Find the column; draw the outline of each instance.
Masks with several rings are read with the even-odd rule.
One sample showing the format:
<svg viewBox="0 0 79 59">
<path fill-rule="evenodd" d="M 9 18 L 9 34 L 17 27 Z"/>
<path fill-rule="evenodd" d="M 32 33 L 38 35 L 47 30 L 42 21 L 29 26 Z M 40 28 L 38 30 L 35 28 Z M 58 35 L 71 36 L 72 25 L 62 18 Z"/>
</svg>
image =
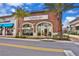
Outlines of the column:
<svg viewBox="0 0 79 59">
<path fill-rule="evenodd" d="M 13 36 L 16 36 L 17 26 L 16 22 L 17 23 L 16 19 L 15 21 L 14 19 L 14 27 L 13 32 Z"/>
<path fill-rule="evenodd" d="M 3 29 L 3 36 L 5 36 L 5 31 L 6 33 L 5 28 L 5 26 Z"/>
</svg>

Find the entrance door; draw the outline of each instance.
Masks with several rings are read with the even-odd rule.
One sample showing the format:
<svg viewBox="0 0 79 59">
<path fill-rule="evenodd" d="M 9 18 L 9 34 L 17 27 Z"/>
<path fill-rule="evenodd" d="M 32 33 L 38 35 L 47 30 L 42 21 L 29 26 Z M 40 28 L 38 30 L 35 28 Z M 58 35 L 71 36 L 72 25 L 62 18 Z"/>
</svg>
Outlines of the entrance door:
<svg viewBox="0 0 79 59">
<path fill-rule="evenodd" d="M 4 34 L 3 33 L 3 28 L 0 28 L 0 35 Z"/>
<path fill-rule="evenodd" d="M 52 30 L 51 26 L 52 28 L 51 24 L 47 23 L 40 23 L 42 24 L 38 24 L 37 29 L 37 35 L 40 36 L 51 36 Z"/>
<path fill-rule="evenodd" d="M 29 36 L 33 36 L 33 28 L 31 24 L 27 24 L 23 25 L 23 33 L 22 31 L 23 35 Z"/>
<path fill-rule="evenodd" d="M 47 29 L 44 29 L 44 36 L 47 36 Z"/>
</svg>

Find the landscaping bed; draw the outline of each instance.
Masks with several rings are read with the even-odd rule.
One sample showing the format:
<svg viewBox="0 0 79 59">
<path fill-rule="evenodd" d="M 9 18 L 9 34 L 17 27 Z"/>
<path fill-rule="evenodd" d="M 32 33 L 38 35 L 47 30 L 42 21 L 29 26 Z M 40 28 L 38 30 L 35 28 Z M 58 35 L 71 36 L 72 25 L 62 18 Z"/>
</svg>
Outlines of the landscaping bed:
<svg viewBox="0 0 79 59">
<path fill-rule="evenodd" d="M 62 37 L 59 36 L 61 35 L 56 34 L 58 35 L 53 35 L 53 39 L 58 40 L 63 40 L 70 41 L 70 39 L 69 35 L 62 35 Z"/>
<path fill-rule="evenodd" d="M 19 38 L 30 39 L 52 39 L 52 37 L 48 37 L 36 36 L 19 36 L 21 37 L 16 37 L 14 38 Z"/>
<path fill-rule="evenodd" d="M 69 35 L 62 35 L 62 37 L 59 37 L 61 36 L 57 34 L 50 37 L 46 37 L 36 36 L 25 36 L 15 37 L 16 38 L 30 39 L 39 39 L 44 41 L 48 41 L 49 38 L 49 41 L 55 40 L 63 40 L 70 41 Z M 48 40 L 43 40 L 46 39 Z M 52 40 L 50 40 L 50 39 L 51 39 Z"/>
</svg>

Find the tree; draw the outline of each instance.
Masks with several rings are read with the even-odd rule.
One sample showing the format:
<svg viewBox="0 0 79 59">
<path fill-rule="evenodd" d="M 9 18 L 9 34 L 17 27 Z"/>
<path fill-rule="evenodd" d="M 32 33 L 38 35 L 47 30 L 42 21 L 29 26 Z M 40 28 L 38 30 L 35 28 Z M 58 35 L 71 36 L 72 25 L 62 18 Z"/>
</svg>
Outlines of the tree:
<svg viewBox="0 0 79 59">
<path fill-rule="evenodd" d="M 59 19 L 59 24 L 60 26 L 59 31 L 60 39 L 62 39 L 62 12 L 66 11 L 73 8 L 77 8 L 78 7 L 79 9 L 79 6 L 74 6 L 74 4 L 73 3 L 67 4 L 69 3 L 46 3 L 44 4 L 48 7 L 49 11 L 56 11 L 58 13 Z"/>
<path fill-rule="evenodd" d="M 26 12 L 21 8 L 17 8 L 15 13 L 13 13 L 13 17 L 14 15 L 16 19 L 16 34 L 17 38 L 18 36 L 22 36 L 22 23 L 24 19 L 24 17 L 29 15 L 30 14 Z"/>
</svg>

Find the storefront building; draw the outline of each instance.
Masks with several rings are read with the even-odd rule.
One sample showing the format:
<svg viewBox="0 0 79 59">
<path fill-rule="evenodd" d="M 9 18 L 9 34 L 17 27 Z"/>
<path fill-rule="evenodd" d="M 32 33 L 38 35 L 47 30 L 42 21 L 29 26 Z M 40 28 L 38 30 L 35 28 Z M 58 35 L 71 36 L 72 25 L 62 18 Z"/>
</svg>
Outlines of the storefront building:
<svg viewBox="0 0 79 59">
<path fill-rule="evenodd" d="M 79 34 L 79 17 L 77 17 L 77 18 L 69 23 L 70 25 L 70 32 L 73 32 Z"/>
<path fill-rule="evenodd" d="M 22 26 L 23 27 L 19 29 L 22 29 L 22 35 L 29 36 L 51 36 L 55 33 L 61 32 L 60 31 L 60 26 L 59 17 L 57 13 L 55 12 L 45 12 L 47 13 L 41 12 L 32 12 L 30 16 L 27 16 L 20 20 L 19 21 L 23 20 L 24 21 L 20 23 Z M 17 24 L 17 19 L 15 17 L 11 16 L 2 16 L 4 17 L 0 17 L 0 36 L 16 36 Z"/>
</svg>

